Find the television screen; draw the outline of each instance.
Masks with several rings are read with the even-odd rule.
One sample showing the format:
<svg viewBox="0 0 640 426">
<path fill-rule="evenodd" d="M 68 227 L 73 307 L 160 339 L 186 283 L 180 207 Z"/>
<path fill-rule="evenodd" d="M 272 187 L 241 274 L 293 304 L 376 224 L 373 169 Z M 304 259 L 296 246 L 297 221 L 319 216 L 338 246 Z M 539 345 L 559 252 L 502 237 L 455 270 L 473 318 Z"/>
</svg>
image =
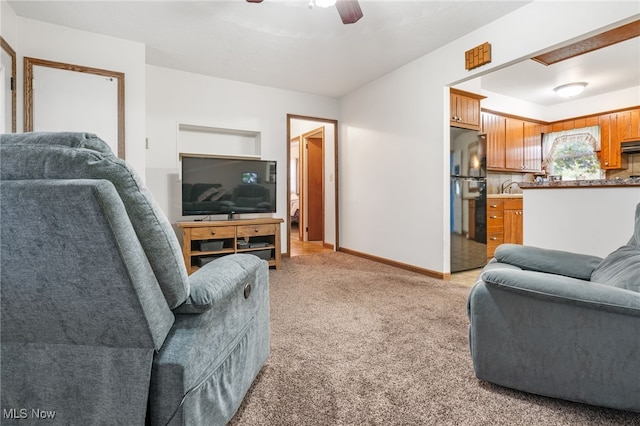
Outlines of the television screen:
<svg viewBox="0 0 640 426">
<path fill-rule="evenodd" d="M 274 213 L 276 209 L 276 162 L 264 160 L 183 155 L 181 156 L 182 168 L 182 216 L 248 213 Z"/>
</svg>

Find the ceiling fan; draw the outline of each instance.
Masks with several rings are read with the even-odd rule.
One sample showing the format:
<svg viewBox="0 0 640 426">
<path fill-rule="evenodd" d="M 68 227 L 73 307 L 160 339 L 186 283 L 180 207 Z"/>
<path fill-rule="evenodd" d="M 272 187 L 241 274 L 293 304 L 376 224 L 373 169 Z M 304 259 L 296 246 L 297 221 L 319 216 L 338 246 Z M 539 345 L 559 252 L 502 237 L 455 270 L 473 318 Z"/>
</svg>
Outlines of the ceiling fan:
<svg viewBox="0 0 640 426">
<path fill-rule="evenodd" d="M 356 22 L 364 16 L 357 0 L 310 0 L 309 6 L 328 7 L 335 5 L 344 24 L 351 24 Z M 245 0 L 250 3 L 260 3 L 264 0 Z"/>
</svg>

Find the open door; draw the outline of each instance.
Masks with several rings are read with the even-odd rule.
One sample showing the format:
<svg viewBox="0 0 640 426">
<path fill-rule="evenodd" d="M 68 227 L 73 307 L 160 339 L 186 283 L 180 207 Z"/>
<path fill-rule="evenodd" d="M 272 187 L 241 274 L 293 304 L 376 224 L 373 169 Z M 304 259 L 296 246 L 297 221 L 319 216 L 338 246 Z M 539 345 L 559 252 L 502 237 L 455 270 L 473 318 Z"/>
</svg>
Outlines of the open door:
<svg viewBox="0 0 640 426">
<path fill-rule="evenodd" d="M 324 184 L 323 169 L 324 147 L 324 132 L 322 131 L 305 139 L 306 160 L 306 181 L 307 183 L 302 202 L 303 209 L 307 212 L 306 229 L 306 237 L 303 241 L 324 241 Z"/>
<path fill-rule="evenodd" d="M 324 119 L 313 117 L 289 115 L 287 117 L 287 133 L 289 174 L 288 178 L 287 199 L 288 208 L 287 247 L 286 255 L 290 255 L 293 239 L 297 254 L 302 248 L 315 250 L 319 245 L 323 250 L 338 250 L 338 216 L 338 139 L 337 120 Z"/>
</svg>

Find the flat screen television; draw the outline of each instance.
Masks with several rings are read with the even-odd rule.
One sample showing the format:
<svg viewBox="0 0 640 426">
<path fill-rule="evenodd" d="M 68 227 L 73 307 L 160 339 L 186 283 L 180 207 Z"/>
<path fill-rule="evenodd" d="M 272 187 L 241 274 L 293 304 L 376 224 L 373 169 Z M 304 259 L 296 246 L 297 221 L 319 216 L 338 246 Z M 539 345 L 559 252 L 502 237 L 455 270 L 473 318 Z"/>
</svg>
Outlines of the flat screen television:
<svg viewBox="0 0 640 426">
<path fill-rule="evenodd" d="M 226 215 L 230 217 L 235 214 L 250 213 L 276 213 L 276 161 L 230 157 L 201 156 L 181 154 L 182 172 L 182 216 L 201 215 Z"/>
</svg>

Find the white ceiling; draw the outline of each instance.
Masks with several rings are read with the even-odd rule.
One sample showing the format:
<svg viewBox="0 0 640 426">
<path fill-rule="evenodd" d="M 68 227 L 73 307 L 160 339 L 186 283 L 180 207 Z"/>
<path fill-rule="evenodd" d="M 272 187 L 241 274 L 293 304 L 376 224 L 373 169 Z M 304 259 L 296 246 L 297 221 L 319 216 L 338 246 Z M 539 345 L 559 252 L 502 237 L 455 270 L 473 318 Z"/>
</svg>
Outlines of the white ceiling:
<svg viewBox="0 0 640 426">
<path fill-rule="evenodd" d="M 354 24 L 344 26 L 335 7 L 309 9 L 307 0 L 266 0 L 256 5 L 243 0 L 194 2 L 189 1 L 23 1 L 8 1 L 18 16 L 144 43 L 149 64 L 262 85 L 334 97 L 339 97 L 520 7 L 529 1 L 437 1 L 359 0 L 364 17 Z"/>
<path fill-rule="evenodd" d="M 308 8 L 308 0 L 265 0 L 259 4 L 251 4 L 241 0 L 193 1 L 53 1 L 15 1 L 8 1 L 18 16 L 144 43 L 148 64 L 261 85 L 333 97 L 339 97 L 492 21 L 524 5 L 530 1 L 505 1 L 359 0 L 364 17 L 354 24 L 343 25 L 335 8 Z M 632 41 L 547 67 L 528 60 L 482 78 L 482 89 L 549 106 L 558 100 L 548 89 L 576 79 L 589 82 L 588 95 L 640 85 L 640 37 Z"/>
<path fill-rule="evenodd" d="M 632 39 L 622 42 L 547 66 L 532 60 L 527 60 L 481 77 L 481 85 L 482 89 L 545 106 L 549 106 L 569 101 L 556 95 L 552 88 L 565 84 L 576 82 L 587 82 L 588 84 L 584 92 L 580 96 L 584 98 L 603 94 L 633 87 L 640 87 L 640 36 Z"/>
</svg>

